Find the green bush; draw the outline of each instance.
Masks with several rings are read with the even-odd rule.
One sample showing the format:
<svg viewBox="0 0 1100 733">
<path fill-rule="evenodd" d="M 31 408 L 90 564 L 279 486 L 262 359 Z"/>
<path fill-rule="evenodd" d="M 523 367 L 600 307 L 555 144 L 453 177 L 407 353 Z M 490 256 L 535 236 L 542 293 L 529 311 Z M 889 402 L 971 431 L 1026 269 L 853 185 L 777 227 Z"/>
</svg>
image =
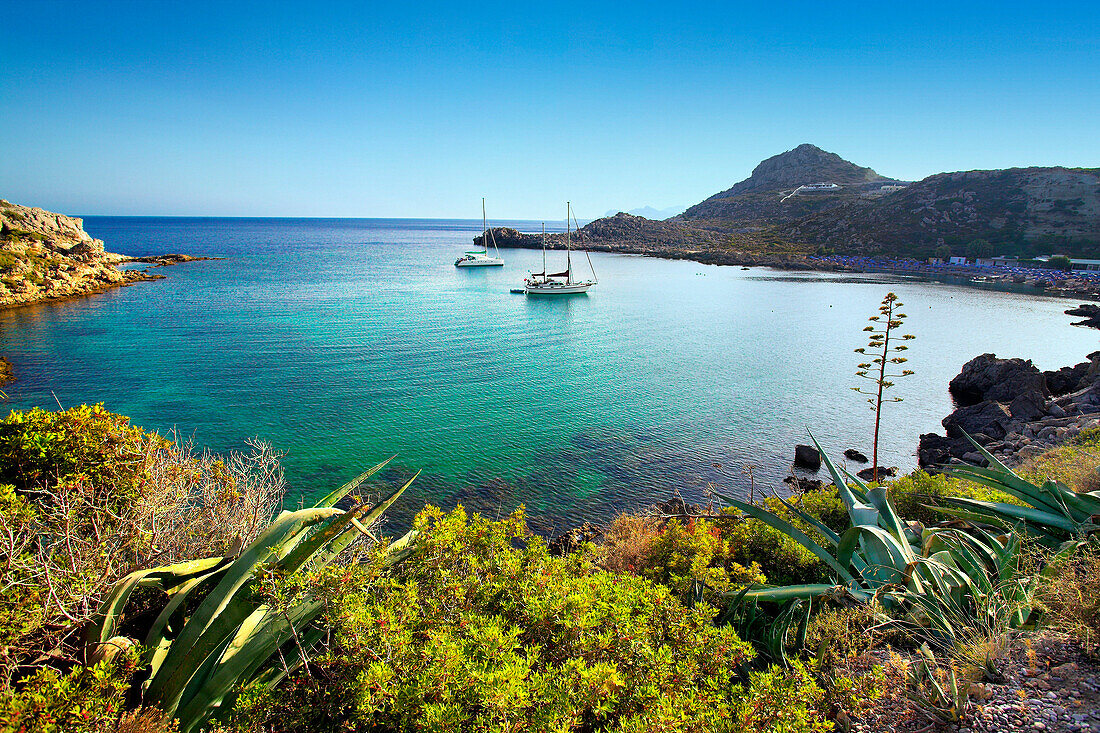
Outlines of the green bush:
<svg viewBox="0 0 1100 733">
<path fill-rule="evenodd" d="M 808 720 L 826 730 L 818 705 L 823 694 L 810 678 L 781 671 L 754 676 L 747 690 L 738 684 L 736 674 L 752 657 L 752 650 L 730 629 L 713 626 L 713 610 L 704 604 L 688 610 L 666 588 L 639 577 L 593 570 L 583 554 L 552 558 L 541 539 L 527 535 L 521 511 L 498 523 L 467 516 L 461 507 L 447 515 L 429 506 L 415 521 L 421 533 L 416 550 L 393 576 L 372 567 L 331 571 L 318 582 L 327 587 L 333 636 L 330 651 L 284 687 L 240 699 L 230 723 L 241 731 L 258 725 L 274 731 L 370 730 L 431 731 L 730 730 L 738 721 L 755 730 L 815 730 L 800 726 Z"/>
<path fill-rule="evenodd" d="M 124 693 L 127 687 L 127 678 L 132 669 L 133 657 L 125 657 L 118 666 L 108 662 L 103 662 L 91 668 L 77 667 L 64 674 L 52 668 L 41 669 L 16 690 L 9 688 L 0 688 L 0 730 L 24 733 L 105 733 L 115 730 L 124 708 Z"/>
<path fill-rule="evenodd" d="M 908 520 L 919 521 L 927 526 L 942 522 L 950 517 L 933 509 L 945 497 L 957 497 L 987 501 L 1020 504 L 1019 500 L 1009 495 L 991 488 L 942 474 L 931 474 L 918 470 L 889 482 L 889 493 L 898 514 Z"/>
<path fill-rule="evenodd" d="M 728 542 L 724 539 L 718 526 L 705 520 L 689 519 L 685 525 L 675 518 L 670 520 L 656 535 L 647 555 L 637 569 L 640 575 L 668 587 L 676 596 L 685 601 L 694 598 L 697 581 L 705 584 L 711 590 L 721 592 L 739 586 L 763 583 L 766 579 L 756 561 L 743 564 L 730 559 Z"/>
</svg>

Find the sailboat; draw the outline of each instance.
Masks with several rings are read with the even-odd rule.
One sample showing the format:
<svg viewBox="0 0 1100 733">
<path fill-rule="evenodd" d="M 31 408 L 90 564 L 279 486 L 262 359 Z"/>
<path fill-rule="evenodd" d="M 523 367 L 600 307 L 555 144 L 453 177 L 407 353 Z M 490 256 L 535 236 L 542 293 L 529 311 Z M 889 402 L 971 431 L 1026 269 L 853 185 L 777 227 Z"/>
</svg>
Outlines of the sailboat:
<svg viewBox="0 0 1100 733">
<path fill-rule="evenodd" d="M 571 238 L 570 225 L 571 221 L 576 222 L 571 213 L 571 204 L 567 201 L 567 227 L 566 238 L 567 268 L 564 272 L 552 273 L 547 273 L 546 262 L 546 241 L 545 226 L 543 226 L 543 272 L 532 273 L 524 282 L 524 292 L 529 295 L 557 295 L 580 294 L 586 293 L 588 289 L 597 283 L 590 257 L 588 257 L 589 264 L 592 269 L 593 280 L 589 281 L 574 280 L 571 262 Z"/>
<path fill-rule="evenodd" d="M 485 208 L 485 198 L 482 199 L 483 219 L 482 250 L 468 251 L 454 262 L 456 267 L 470 267 L 503 266 L 504 262 L 499 253 L 492 230 L 488 227 Z M 495 258 L 489 255 L 488 244 L 491 239 L 496 254 Z"/>
</svg>

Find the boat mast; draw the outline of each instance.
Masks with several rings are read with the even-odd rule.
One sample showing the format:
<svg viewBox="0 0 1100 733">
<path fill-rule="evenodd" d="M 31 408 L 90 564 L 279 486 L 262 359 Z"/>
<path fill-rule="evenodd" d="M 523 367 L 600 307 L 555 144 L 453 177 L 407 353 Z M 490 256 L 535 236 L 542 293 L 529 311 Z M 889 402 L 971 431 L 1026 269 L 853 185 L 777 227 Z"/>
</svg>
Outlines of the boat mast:
<svg viewBox="0 0 1100 733">
<path fill-rule="evenodd" d="M 571 206 L 570 202 L 567 201 L 567 237 L 566 241 L 567 251 L 567 284 L 572 284 L 571 273 L 570 228 Z"/>
<path fill-rule="evenodd" d="M 485 199 L 483 196 L 482 200 L 483 216 L 483 249 L 485 250 L 485 254 L 488 255 L 488 233 L 486 212 Z"/>
<path fill-rule="evenodd" d="M 542 242 L 543 278 L 545 281 L 547 272 L 546 267 L 546 242 L 545 221 L 542 224 Z"/>
</svg>

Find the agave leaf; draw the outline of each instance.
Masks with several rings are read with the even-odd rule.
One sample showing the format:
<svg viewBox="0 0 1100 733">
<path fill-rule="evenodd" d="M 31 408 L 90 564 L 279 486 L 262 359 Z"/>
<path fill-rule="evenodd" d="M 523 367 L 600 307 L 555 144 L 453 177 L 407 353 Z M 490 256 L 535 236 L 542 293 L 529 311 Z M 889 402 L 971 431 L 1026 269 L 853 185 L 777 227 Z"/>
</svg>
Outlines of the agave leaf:
<svg viewBox="0 0 1100 733">
<path fill-rule="evenodd" d="M 830 553 L 815 542 L 801 530 L 766 510 L 751 504 L 718 494 L 720 498 L 738 509 L 784 533 L 801 544 L 829 566 L 843 579 L 852 582 L 854 578 L 848 570 L 837 561 Z"/>
<path fill-rule="evenodd" d="M 229 567 L 218 584 L 194 611 L 173 643 L 158 672 L 150 680 L 147 696 L 167 713 L 172 714 L 189 680 L 205 659 L 217 649 L 250 613 L 248 599 L 239 596 L 238 591 L 250 580 L 261 565 L 285 552 L 286 547 L 296 545 L 305 529 L 344 513 L 339 510 L 327 508 L 315 508 L 281 513 Z"/>
<path fill-rule="evenodd" d="M 813 526 L 828 540 L 831 545 L 835 547 L 840 541 L 840 536 L 833 530 L 816 518 L 803 511 L 796 505 L 787 501 L 782 497 L 774 493 L 775 498 L 779 500 L 783 505 L 798 516 L 804 521 Z"/>
<path fill-rule="evenodd" d="M 736 592 L 736 596 L 744 600 L 753 601 L 782 602 L 794 599 L 807 599 L 838 592 L 839 586 L 827 584 L 806 584 L 776 587 L 765 587 L 744 589 Z M 727 596 L 735 595 L 734 591 L 723 594 Z"/>
<path fill-rule="evenodd" d="M 844 477 L 821 447 L 811 432 L 810 437 L 833 478 L 839 494 L 849 513 L 853 526 L 866 525 L 877 525 L 879 521 L 878 510 L 869 504 L 865 503 L 857 498 L 849 487 Z M 867 486 L 858 481 L 859 488 L 866 492 Z"/>
<path fill-rule="evenodd" d="M 332 507 L 349 493 L 356 488 L 364 481 L 379 471 L 396 458 L 396 454 L 364 472 L 353 479 L 322 498 L 312 505 L 312 508 L 325 508 Z"/>
<path fill-rule="evenodd" d="M 1063 515 L 1056 514 L 1031 507 L 1024 507 L 1005 503 L 954 497 L 948 497 L 943 500 L 950 505 L 968 509 L 980 515 L 988 516 L 992 515 L 1009 520 L 1025 520 L 1031 523 L 1040 524 L 1058 528 L 1071 533 L 1075 532 L 1080 525 Z"/>
<path fill-rule="evenodd" d="M 102 603 L 86 635 L 91 649 L 114 636 L 123 610 L 133 591 L 139 587 L 157 587 L 167 591 L 185 583 L 193 577 L 225 563 L 225 558 L 213 557 L 142 570 L 131 573 L 125 577 L 115 586 Z"/>
</svg>

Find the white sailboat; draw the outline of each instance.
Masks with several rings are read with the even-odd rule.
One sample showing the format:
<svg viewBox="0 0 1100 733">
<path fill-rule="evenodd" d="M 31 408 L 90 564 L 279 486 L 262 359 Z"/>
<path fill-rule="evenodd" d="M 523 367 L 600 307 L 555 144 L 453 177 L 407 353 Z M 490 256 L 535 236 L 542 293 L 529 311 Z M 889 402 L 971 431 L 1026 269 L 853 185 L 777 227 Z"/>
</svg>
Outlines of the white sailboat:
<svg viewBox="0 0 1100 733">
<path fill-rule="evenodd" d="M 492 230 L 488 227 L 485 206 L 485 201 L 483 197 L 482 201 L 483 215 L 483 233 L 482 237 L 483 249 L 465 252 L 463 256 L 455 261 L 455 267 L 470 267 L 503 266 L 504 262 L 499 253 Z M 495 258 L 489 255 L 488 244 L 491 239 L 496 254 Z"/>
<path fill-rule="evenodd" d="M 571 211 L 571 204 L 567 201 L 567 229 L 566 236 L 567 268 L 564 272 L 548 273 L 546 266 L 546 244 L 545 225 L 543 229 L 543 272 L 532 273 L 524 282 L 524 292 L 529 295 L 565 295 L 586 293 L 588 289 L 597 283 L 590 257 L 588 257 L 589 264 L 592 269 L 593 279 L 589 281 L 574 280 L 571 262 L 570 224 L 572 220 L 575 224 Z"/>
</svg>

